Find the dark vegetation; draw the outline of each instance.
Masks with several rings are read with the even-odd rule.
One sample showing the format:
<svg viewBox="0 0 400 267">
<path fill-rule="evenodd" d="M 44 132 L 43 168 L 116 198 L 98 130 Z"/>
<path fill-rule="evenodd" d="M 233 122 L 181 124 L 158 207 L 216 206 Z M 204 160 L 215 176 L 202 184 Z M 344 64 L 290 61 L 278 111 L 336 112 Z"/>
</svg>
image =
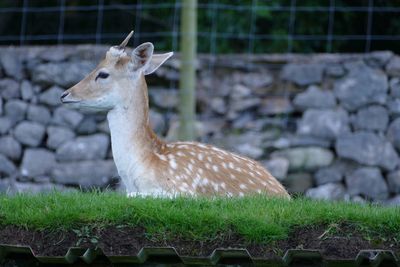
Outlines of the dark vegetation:
<svg viewBox="0 0 400 267">
<path fill-rule="evenodd" d="M 295 7 L 291 9 L 291 1 L 283 0 L 258 1 L 256 6 L 252 9 L 252 1 L 213 0 L 215 1 L 199 1 L 198 18 L 198 51 L 204 53 L 278 53 L 290 51 L 303 53 L 322 52 L 364 52 L 368 50 L 391 50 L 399 53 L 398 40 L 373 39 L 369 43 L 367 36 L 385 36 L 394 37 L 400 35 L 400 23 L 398 12 L 393 8 L 399 8 L 399 1 L 373 0 L 373 7 L 367 9 L 370 1 L 364 0 L 347 1 L 343 0 L 334 1 L 334 8 L 329 10 L 331 1 L 306 0 L 297 2 Z M 38 1 L 27 1 L 28 7 L 39 8 L 34 12 L 28 12 L 24 19 L 20 11 L 0 13 L 0 36 L 17 36 L 16 40 L 3 40 L 0 44 L 19 44 L 19 37 L 21 32 L 23 19 L 26 21 L 25 36 L 45 36 L 42 38 L 26 39 L 23 44 L 86 43 L 97 42 L 111 44 L 117 43 L 132 29 L 136 29 L 135 44 L 146 41 L 153 41 L 160 50 L 177 50 L 178 43 L 172 32 L 179 33 L 180 8 L 181 1 L 168 0 L 163 2 L 152 0 L 141 1 L 123 0 L 105 0 L 102 12 L 103 20 L 98 21 L 98 1 L 71 0 L 65 2 L 64 23 L 60 26 L 60 1 L 42 0 Z M 0 8 L 22 7 L 24 0 L 6 0 L 0 2 Z M 372 16 L 370 29 L 368 25 L 368 16 Z M 74 7 L 85 7 L 85 10 L 72 9 Z M 96 38 L 96 33 L 102 33 L 101 39 Z M 41 10 L 44 6 L 51 8 Z"/>
</svg>

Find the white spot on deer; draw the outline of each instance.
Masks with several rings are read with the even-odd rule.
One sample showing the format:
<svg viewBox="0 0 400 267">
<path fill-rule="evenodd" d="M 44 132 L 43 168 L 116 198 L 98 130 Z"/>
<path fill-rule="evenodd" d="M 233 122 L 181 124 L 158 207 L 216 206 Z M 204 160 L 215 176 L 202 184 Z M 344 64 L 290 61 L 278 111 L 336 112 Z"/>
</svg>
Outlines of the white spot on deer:
<svg viewBox="0 0 400 267">
<path fill-rule="evenodd" d="M 197 154 L 193 151 L 188 152 L 191 154 L 189 155 L 195 156 Z"/>
<path fill-rule="evenodd" d="M 177 164 L 175 160 L 174 159 L 170 159 L 169 164 L 171 167 L 171 168 L 176 169 L 177 169 Z"/>
<path fill-rule="evenodd" d="M 213 162 L 211 157 L 209 156 L 208 155 L 207 159 L 211 164 Z"/>
<path fill-rule="evenodd" d="M 217 165 L 213 165 L 212 168 L 215 172 L 218 172 L 219 169 Z"/>
<path fill-rule="evenodd" d="M 208 149 L 208 147 L 202 144 L 197 143 L 196 145 L 201 148 Z"/>
<path fill-rule="evenodd" d="M 170 153 L 170 154 L 167 155 L 167 156 L 170 160 L 175 158 L 175 156 L 174 155 Z"/>
<path fill-rule="evenodd" d="M 160 160 L 167 161 L 167 157 L 164 155 L 163 155 L 156 153 L 156 154 Z"/>
<path fill-rule="evenodd" d="M 182 186 L 180 186 L 179 189 L 180 191 L 185 192 L 186 192 L 186 188 Z"/>
<path fill-rule="evenodd" d="M 170 175 L 174 175 L 175 171 L 174 173 L 173 169 L 170 168 L 168 171 Z"/>
<path fill-rule="evenodd" d="M 188 164 L 188 167 L 191 172 L 193 169 L 193 165 L 192 164 Z"/>
<path fill-rule="evenodd" d="M 191 174 L 191 171 L 187 168 L 185 168 L 186 173 L 189 175 Z"/>
<path fill-rule="evenodd" d="M 193 164 L 195 164 L 195 160 L 192 158 L 191 157 L 190 162 Z"/>
<path fill-rule="evenodd" d="M 217 193 L 219 189 L 219 185 L 216 183 L 212 183 L 213 188 Z"/>
<path fill-rule="evenodd" d="M 205 167 L 208 169 L 211 169 L 211 165 L 209 163 L 205 163 Z"/>
<path fill-rule="evenodd" d="M 242 172 L 242 168 L 239 167 L 235 169 L 239 172 Z"/>
<path fill-rule="evenodd" d="M 220 185 L 223 189 L 226 189 L 226 185 L 223 181 Z"/>
<path fill-rule="evenodd" d="M 234 167 L 234 164 L 231 162 L 228 163 L 229 167 L 229 168 L 234 169 L 235 165 Z"/>
<path fill-rule="evenodd" d="M 178 156 L 182 157 L 186 155 L 182 152 L 180 150 L 178 153 L 177 151 L 177 156 Z"/>
<path fill-rule="evenodd" d="M 201 185 L 202 183 L 202 185 L 206 185 L 210 182 L 209 181 L 207 178 L 203 178 Z"/>
<path fill-rule="evenodd" d="M 243 192 L 239 192 L 239 196 L 242 197 L 244 196 L 244 193 Z"/>
<path fill-rule="evenodd" d="M 200 161 L 202 161 L 204 159 L 204 155 L 201 153 L 200 152 L 197 156 Z"/>
<path fill-rule="evenodd" d="M 260 188 L 259 190 L 258 188 L 257 193 L 261 193 L 262 192 Z"/>
<path fill-rule="evenodd" d="M 260 183 L 264 186 L 267 186 L 267 183 L 264 181 L 263 181 Z"/>
<path fill-rule="evenodd" d="M 256 183 L 254 181 L 250 179 L 249 182 L 250 183 L 253 185 Z"/>
<path fill-rule="evenodd" d="M 228 167 L 226 163 L 224 161 L 222 164 L 223 168 L 227 169 Z"/>
<path fill-rule="evenodd" d="M 234 180 L 236 179 L 236 176 L 234 174 L 230 173 L 230 178 Z"/>
<path fill-rule="evenodd" d="M 201 168 L 198 169 L 199 174 L 203 174 L 204 172 L 205 171 Z"/>
<path fill-rule="evenodd" d="M 241 184 L 239 185 L 240 189 L 247 189 L 247 186 L 245 184 Z"/>
</svg>

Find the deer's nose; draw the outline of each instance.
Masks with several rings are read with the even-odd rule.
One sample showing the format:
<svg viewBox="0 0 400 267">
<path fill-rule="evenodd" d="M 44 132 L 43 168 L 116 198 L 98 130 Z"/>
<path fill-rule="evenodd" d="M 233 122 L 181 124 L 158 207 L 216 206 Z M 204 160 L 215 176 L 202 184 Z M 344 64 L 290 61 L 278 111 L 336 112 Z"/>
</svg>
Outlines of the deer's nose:
<svg viewBox="0 0 400 267">
<path fill-rule="evenodd" d="M 63 102 L 65 98 L 66 97 L 71 93 L 67 91 L 66 91 L 61 95 L 60 99 L 62 103 Z"/>
</svg>

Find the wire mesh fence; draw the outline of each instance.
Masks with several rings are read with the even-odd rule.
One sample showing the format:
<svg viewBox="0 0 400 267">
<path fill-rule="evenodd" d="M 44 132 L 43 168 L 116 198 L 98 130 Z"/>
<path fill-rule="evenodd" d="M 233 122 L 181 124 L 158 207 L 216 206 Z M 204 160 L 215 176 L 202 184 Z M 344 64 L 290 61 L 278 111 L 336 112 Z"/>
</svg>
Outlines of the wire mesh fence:
<svg viewBox="0 0 400 267">
<path fill-rule="evenodd" d="M 198 1 L 198 34 L 199 44 L 198 51 L 204 53 L 242 53 L 323 52 L 368 52 L 374 50 L 390 50 L 398 52 L 399 48 L 397 44 L 400 40 L 400 2 L 396 0 L 387 1 L 381 0 L 354 0 L 350 1 L 338 0 L 240 0 L 231 1 L 225 0 L 214 0 L 210 1 Z M 180 10 L 182 5 L 180 0 L 159 1 L 97 0 L 1 0 L 0 5 L 0 45 L 54 44 L 67 44 L 86 43 L 107 44 L 119 42 L 131 29 L 135 29 L 135 44 L 144 41 L 152 41 L 162 50 L 178 50 Z"/>
</svg>

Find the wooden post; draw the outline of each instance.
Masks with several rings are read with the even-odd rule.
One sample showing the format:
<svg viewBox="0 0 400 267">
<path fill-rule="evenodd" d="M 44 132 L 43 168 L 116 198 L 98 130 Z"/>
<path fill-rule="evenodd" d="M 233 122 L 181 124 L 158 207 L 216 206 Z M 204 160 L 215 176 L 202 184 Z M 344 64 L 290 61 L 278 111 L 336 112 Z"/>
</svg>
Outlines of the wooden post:
<svg viewBox="0 0 400 267">
<path fill-rule="evenodd" d="M 197 36 L 197 0 L 182 0 L 181 17 L 181 31 L 180 48 L 181 56 L 180 79 L 180 100 L 179 104 L 180 110 L 180 119 L 179 140 L 191 140 L 195 139 L 195 108 L 196 104 L 195 97 L 196 75 L 195 62 L 196 64 Z"/>
</svg>

